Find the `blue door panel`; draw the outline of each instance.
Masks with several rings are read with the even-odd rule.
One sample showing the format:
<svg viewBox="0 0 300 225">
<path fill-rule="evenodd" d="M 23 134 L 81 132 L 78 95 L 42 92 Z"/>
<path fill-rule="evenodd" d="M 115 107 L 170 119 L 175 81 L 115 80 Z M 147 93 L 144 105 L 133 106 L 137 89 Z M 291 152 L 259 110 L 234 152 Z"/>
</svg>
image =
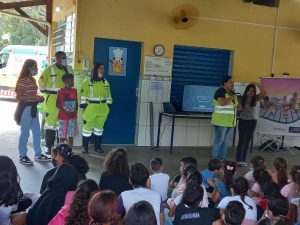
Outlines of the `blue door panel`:
<svg viewBox="0 0 300 225">
<path fill-rule="evenodd" d="M 100 62 L 104 64 L 105 68 L 106 79 L 109 81 L 113 100 L 113 102 L 109 116 L 104 129 L 103 143 L 112 144 L 134 144 L 135 137 L 136 117 L 137 99 L 136 92 L 140 71 L 141 42 L 126 41 L 107 39 L 99 38 L 95 38 L 94 49 L 94 62 Z M 127 61 L 126 76 L 123 77 L 119 76 L 112 76 L 108 75 L 109 59 L 109 47 L 118 47 L 127 48 Z"/>
</svg>

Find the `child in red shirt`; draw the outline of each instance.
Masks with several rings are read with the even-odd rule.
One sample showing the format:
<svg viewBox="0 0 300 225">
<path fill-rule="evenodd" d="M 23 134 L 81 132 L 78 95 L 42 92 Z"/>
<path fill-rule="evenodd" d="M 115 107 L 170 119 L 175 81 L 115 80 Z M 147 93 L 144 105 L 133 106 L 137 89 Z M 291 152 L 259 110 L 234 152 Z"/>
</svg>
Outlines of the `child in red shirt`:
<svg viewBox="0 0 300 225">
<path fill-rule="evenodd" d="M 71 73 L 67 73 L 63 75 L 62 80 L 64 83 L 64 88 L 61 88 L 58 92 L 56 105 L 59 110 L 58 116 L 59 124 L 58 136 L 60 139 L 60 143 L 62 143 L 67 139 L 68 142 L 71 147 L 73 147 L 73 137 L 74 137 L 78 134 L 77 119 L 78 102 L 77 97 L 77 91 L 74 87 L 73 89 L 74 83 L 74 77 Z"/>
</svg>

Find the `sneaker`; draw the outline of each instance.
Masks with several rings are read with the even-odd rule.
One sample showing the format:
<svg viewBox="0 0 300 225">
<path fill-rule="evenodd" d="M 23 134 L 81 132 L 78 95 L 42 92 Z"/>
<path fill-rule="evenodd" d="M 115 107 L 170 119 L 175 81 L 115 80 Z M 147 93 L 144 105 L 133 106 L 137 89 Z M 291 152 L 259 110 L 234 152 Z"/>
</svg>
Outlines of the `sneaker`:
<svg viewBox="0 0 300 225">
<path fill-rule="evenodd" d="M 25 157 L 20 157 L 19 162 L 26 165 L 33 165 L 33 161 L 32 161 L 27 157 L 29 156 L 23 156 Z"/>
<path fill-rule="evenodd" d="M 45 154 L 50 155 L 51 155 L 51 149 L 47 148 L 46 150 L 45 148 Z"/>
<path fill-rule="evenodd" d="M 52 159 L 42 154 L 38 155 L 40 156 L 35 156 L 34 160 L 36 161 L 43 162 L 50 162 L 51 160 Z"/>
</svg>

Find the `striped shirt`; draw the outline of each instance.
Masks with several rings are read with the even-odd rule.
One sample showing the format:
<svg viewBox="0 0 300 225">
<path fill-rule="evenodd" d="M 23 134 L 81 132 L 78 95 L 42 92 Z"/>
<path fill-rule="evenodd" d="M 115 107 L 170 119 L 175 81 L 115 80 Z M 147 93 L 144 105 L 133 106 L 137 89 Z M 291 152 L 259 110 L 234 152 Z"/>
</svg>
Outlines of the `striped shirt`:
<svg viewBox="0 0 300 225">
<path fill-rule="evenodd" d="M 16 92 L 22 94 L 19 97 L 36 96 L 37 94 L 37 92 L 38 86 L 37 86 L 35 78 L 31 77 L 33 78 L 24 77 L 26 78 L 21 78 L 17 84 L 16 88 Z"/>
</svg>

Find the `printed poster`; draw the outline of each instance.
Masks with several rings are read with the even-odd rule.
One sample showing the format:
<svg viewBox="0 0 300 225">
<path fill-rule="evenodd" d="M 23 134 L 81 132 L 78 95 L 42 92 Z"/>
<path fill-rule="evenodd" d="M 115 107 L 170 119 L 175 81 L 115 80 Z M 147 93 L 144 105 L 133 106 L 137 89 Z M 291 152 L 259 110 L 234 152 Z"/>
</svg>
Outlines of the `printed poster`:
<svg viewBox="0 0 300 225">
<path fill-rule="evenodd" d="M 108 75 L 115 76 L 126 76 L 126 72 L 127 56 L 127 48 L 117 47 L 109 47 L 109 62 Z"/>
<path fill-rule="evenodd" d="M 300 136 L 300 79 L 296 78 L 262 78 L 261 82 L 266 91 L 266 96 L 262 100 L 260 106 L 259 133 L 266 134 L 288 136 Z"/>
</svg>

